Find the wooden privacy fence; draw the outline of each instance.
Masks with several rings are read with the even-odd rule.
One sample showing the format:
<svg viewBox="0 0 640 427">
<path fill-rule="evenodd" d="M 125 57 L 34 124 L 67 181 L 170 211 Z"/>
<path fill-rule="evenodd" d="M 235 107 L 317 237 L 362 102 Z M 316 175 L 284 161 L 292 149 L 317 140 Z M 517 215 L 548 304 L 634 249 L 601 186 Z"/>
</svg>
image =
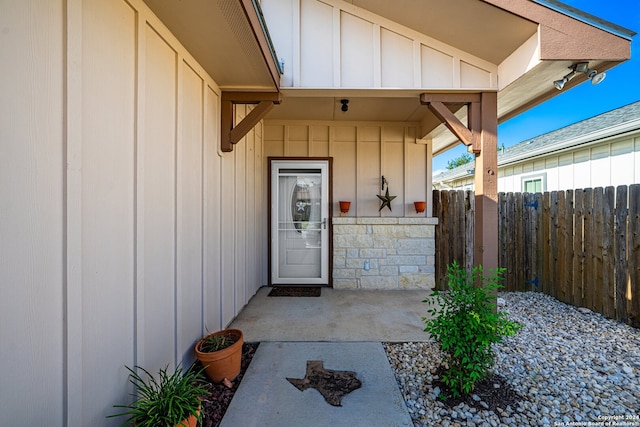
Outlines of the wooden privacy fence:
<svg viewBox="0 0 640 427">
<path fill-rule="evenodd" d="M 500 267 L 506 268 L 505 291 L 537 291 L 546 293 L 565 303 L 587 308 L 640 328 L 640 185 L 626 186 L 548 192 L 544 193 L 499 193 L 498 200 L 499 230 L 498 258 Z M 436 287 L 444 290 L 446 279 L 446 268 L 454 259 L 469 269 L 473 265 L 474 193 L 470 191 L 444 191 L 434 190 L 434 215 L 440 220 L 436 230 Z"/>
</svg>

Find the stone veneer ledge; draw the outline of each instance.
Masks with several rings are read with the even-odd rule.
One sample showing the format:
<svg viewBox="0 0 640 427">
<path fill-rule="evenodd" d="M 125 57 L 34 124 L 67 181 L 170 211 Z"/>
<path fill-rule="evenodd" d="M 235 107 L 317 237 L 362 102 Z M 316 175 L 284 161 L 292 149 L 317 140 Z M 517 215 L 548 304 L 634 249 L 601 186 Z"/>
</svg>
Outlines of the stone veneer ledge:
<svg viewBox="0 0 640 427">
<path fill-rule="evenodd" d="M 332 219 L 333 235 L 333 287 L 337 289 L 432 289 L 435 283 L 435 227 L 438 222 L 437 218 L 427 217 L 410 218 L 398 217 L 336 217 Z M 367 262 L 370 269 L 364 268 Z"/>
</svg>

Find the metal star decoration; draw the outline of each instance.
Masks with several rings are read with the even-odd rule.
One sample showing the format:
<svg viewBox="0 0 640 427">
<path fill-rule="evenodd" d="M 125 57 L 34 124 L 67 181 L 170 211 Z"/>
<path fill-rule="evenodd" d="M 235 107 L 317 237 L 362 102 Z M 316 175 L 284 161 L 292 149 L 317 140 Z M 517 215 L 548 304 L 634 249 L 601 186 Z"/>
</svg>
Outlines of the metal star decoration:
<svg viewBox="0 0 640 427">
<path fill-rule="evenodd" d="M 324 397 L 325 401 L 333 406 L 341 406 L 341 398 L 345 395 L 361 387 L 361 381 L 357 379 L 354 371 L 341 371 L 325 369 L 323 365 L 323 361 L 307 361 L 307 366 L 305 378 L 300 379 L 286 378 L 289 382 L 301 391 L 311 388 L 315 388 Z"/>
<path fill-rule="evenodd" d="M 389 194 L 388 185 L 384 196 L 378 195 L 377 196 L 382 202 L 378 212 L 380 212 L 385 206 L 389 208 L 390 211 L 392 211 L 391 205 L 391 201 L 397 197 L 398 196 L 390 196 Z"/>
</svg>

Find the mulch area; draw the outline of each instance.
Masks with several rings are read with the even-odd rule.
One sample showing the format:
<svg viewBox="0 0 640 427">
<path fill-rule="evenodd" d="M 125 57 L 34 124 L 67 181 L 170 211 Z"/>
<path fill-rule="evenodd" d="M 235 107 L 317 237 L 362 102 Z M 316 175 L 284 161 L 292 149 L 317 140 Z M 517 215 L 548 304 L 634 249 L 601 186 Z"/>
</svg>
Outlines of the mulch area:
<svg viewBox="0 0 640 427">
<path fill-rule="evenodd" d="M 221 383 L 215 384 L 207 379 L 204 387 L 209 390 L 209 394 L 202 397 L 202 408 L 203 414 L 201 427 L 218 427 L 224 415 L 254 355 L 259 343 L 247 343 L 246 341 L 243 345 L 243 351 L 240 374 L 232 383 L 231 389 Z M 200 363 L 196 361 L 196 368 L 201 368 Z"/>
<path fill-rule="evenodd" d="M 440 399 L 448 408 L 453 408 L 462 403 L 464 403 L 479 410 L 490 410 L 495 412 L 499 408 L 504 409 L 510 405 L 514 407 L 522 398 L 512 387 L 503 376 L 492 374 L 481 381 L 477 382 L 473 392 L 467 395 L 456 398 L 451 397 L 448 386 L 439 379 L 435 379 L 431 382 L 433 387 L 439 387 L 441 391 Z M 444 367 L 440 367 L 436 374 L 436 378 L 441 378 L 444 371 Z M 480 400 L 474 400 L 472 395 L 476 395 Z M 488 407 L 484 407 L 481 402 L 487 403 Z"/>
</svg>

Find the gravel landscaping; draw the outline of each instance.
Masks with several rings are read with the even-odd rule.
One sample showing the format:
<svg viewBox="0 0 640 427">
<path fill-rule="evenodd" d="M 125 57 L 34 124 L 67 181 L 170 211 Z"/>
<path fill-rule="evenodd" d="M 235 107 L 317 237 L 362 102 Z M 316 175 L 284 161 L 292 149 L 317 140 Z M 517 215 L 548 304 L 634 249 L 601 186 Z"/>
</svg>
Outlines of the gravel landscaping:
<svg viewBox="0 0 640 427">
<path fill-rule="evenodd" d="M 581 425 L 640 426 L 640 330 L 583 309 L 567 305 L 541 293 L 522 293 L 500 293 L 500 310 L 508 312 L 510 319 L 521 323 L 523 327 L 516 336 L 507 338 L 495 348 L 497 356 L 494 372 L 505 380 L 517 396 L 516 402 L 491 410 L 495 402 L 484 402 L 481 396 L 471 395 L 474 406 L 464 402 L 451 408 L 437 398 L 440 391 L 434 384 L 438 379 L 437 373 L 442 357 L 435 342 L 417 343 L 385 343 L 384 346 L 415 426 L 500 426 Z M 496 389 L 505 386 L 495 381 Z"/>
</svg>

